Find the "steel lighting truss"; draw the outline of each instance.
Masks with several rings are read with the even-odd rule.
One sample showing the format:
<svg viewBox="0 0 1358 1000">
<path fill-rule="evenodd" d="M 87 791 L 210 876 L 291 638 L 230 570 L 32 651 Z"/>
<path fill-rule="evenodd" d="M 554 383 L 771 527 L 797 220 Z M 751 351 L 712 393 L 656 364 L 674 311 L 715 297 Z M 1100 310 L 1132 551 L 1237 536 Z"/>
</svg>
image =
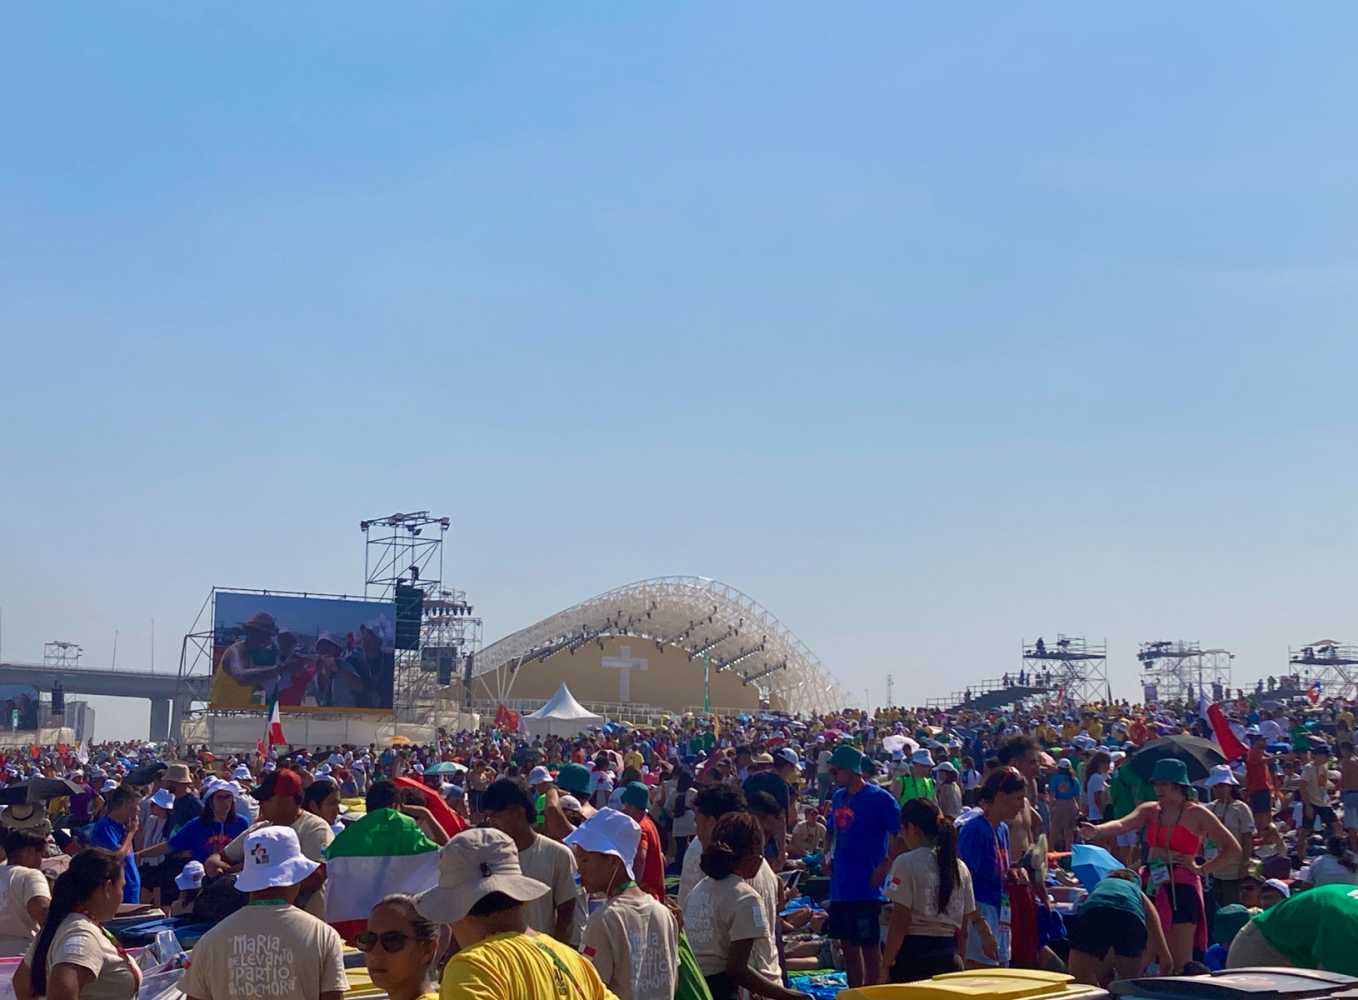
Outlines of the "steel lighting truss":
<svg viewBox="0 0 1358 1000">
<path fill-rule="evenodd" d="M 1234 654 L 1225 648 L 1203 649 L 1199 642 L 1169 641 L 1142 642 L 1136 655 L 1143 668 L 1142 685 L 1155 685 L 1159 702 L 1195 701 L 1205 693 L 1209 700 L 1222 701 L 1231 686 L 1231 671 Z M 1188 697 L 1191 688 L 1194 697 Z"/>
<path fill-rule="evenodd" d="M 791 713 L 824 713 L 843 708 L 850 699 L 807 646 L 758 602 L 729 585 L 704 577 L 670 576 L 635 582 L 598 595 L 487 646 L 475 659 L 475 676 L 482 677 L 499 670 L 497 699 L 506 700 L 518 670 L 564 649 L 574 651 L 589 642 L 612 636 L 634 637 L 683 650 L 700 673 L 706 659 L 713 673 L 732 671 L 747 685 L 755 685 L 768 697 L 780 700 Z"/>
<path fill-rule="evenodd" d="M 1325 699 L 1337 697 L 1350 700 L 1358 696 L 1358 647 L 1329 639 L 1322 639 L 1297 649 L 1289 649 L 1289 663 L 1302 691 L 1309 690 L 1314 683 L 1320 683 L 1320 698 Z"/>
<path fill-rule="evenodd" d="M 1048 643 L 1040 637 L 1034 644 L 1022 643 L 1022 661 L 1045 676 L 1049 671 L 1051 688 L 1060 690 L 1065 698 L 1077 705 L 1099 702 L 1109 697 L 1109 685 L 1106 666 L 1106 642 L 1091 642 L 1082 637 L 1058 634 L 1055 642 Z"/>
</svg>

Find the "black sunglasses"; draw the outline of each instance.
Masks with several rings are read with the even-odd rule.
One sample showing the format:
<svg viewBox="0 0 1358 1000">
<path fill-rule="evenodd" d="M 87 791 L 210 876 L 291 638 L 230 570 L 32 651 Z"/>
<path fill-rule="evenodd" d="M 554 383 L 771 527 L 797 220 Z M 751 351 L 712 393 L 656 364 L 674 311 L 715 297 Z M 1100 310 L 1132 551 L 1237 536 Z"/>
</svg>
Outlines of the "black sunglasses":
<svg viewBox="0 0 1358 1000">
<path fill-rule="evenodd" d="M 357 935 L 355 939 L 356 946 L 365 953 L 374 949 L 380 943 L 384 952 L 393 953 L 401 951 L 412 938 L 403 932 L 391 931 L 378 934 L 368 931 L 364 931 Z"/>
</svg>

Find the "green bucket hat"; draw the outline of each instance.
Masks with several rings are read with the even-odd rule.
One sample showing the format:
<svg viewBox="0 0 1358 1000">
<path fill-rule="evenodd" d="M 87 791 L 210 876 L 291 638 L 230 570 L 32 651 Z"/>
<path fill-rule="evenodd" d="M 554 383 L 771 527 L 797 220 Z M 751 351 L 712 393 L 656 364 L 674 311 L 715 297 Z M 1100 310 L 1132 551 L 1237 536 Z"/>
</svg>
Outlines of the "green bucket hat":
<svg viewBox="0 0 1358 1000">
<path fill-rule="evenodd" d="M 1190 781 L 1186 764 L 1181 760 L 1173 758 L 1162 758 L 1155 762 L 1150 779 L 1151 783 L 1166 782 L 1178 785 L 1189 785 Z"/>
<path fill-rule="evenodd" d="M 556 783 L 561 790 L 575 795 L 588 794 L 590 781 L 590 771 L 582 765 L 577 763 L 570 763 L 562 767 L 558 773 Z"/>
<path fill-rule="evenodd" d="M 833 752 L 828 764 L 832 768 L 846 770 L 856 773 L 862 774 L 863 754 L 852 746 L 841 743 Z"/>
</svg>

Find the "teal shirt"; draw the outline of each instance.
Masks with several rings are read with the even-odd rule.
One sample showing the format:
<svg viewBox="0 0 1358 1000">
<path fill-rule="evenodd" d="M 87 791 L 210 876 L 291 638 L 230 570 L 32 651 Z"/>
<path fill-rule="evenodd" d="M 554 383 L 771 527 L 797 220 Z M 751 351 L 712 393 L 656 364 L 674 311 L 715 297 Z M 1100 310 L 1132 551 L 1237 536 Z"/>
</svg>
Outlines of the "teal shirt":
<svg viewBox="0 0 1358 1000">
<path fill-rule="evenodd" d="M 1099 907 L 1123 911 L 1135 915 L 1144 923 L 1145 919 L 1144 902 L 1140 885 L 1122 878 L 1104 877 L 1079 907 L 1081 913 L 1092 907 Z"/>
</svg>

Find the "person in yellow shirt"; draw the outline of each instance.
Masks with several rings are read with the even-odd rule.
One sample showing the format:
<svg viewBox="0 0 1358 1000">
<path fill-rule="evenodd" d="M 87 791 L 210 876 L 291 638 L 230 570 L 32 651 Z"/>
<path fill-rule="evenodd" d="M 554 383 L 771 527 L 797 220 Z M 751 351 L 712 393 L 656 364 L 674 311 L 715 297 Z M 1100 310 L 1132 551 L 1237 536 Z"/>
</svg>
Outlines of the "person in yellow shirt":
<svg viewBox="0 0 1358 1000">
<path fill-rule="evenodd" d="M 1079 734 L 1079 726 L 1072 719 L 1067 719 L 1063 724 L 1061 733 L 1063 743 L 1068 744 Z"/>
<path fill-rule="evenodd" d="M 440 1000 L 557 1000 L 562 996 L 579 1000 L 618 1000 L 604 985 L 593 965 L 578 952 L 548 936 L 529 930 L 523 905 L 548 893 L 550 887 L 522 875 L 516 842 L 500 830 L 477 827 L 455 835 L 440 851 L 438 884 L 415 897 L 417 910 L 429 921 L 450 924 L 459 949 L 446 964 L 440 988 Z"/>
<path fill-rule="evenodd" d="M 1087 719 L 1086 730 L 1091 738 L 1098 740 L 1103 739 L 1104 729 L 1103 724 L 1099 717 L 1091 714 Z"/>
</svg>

